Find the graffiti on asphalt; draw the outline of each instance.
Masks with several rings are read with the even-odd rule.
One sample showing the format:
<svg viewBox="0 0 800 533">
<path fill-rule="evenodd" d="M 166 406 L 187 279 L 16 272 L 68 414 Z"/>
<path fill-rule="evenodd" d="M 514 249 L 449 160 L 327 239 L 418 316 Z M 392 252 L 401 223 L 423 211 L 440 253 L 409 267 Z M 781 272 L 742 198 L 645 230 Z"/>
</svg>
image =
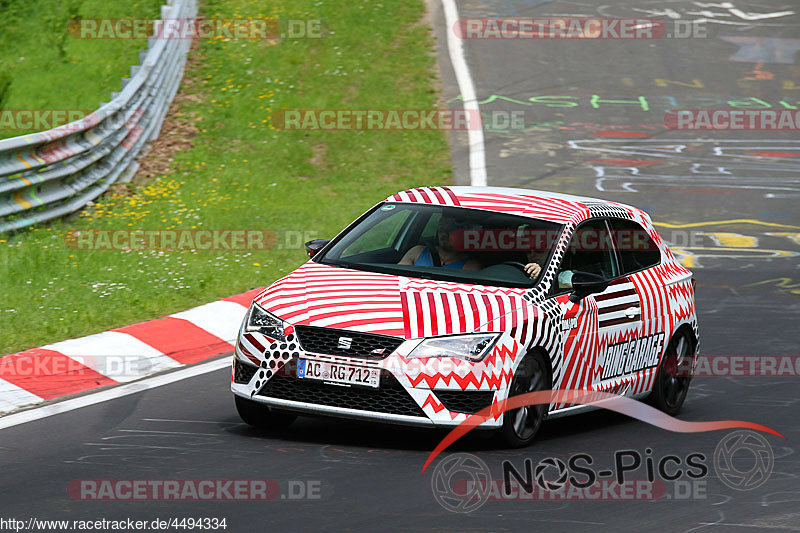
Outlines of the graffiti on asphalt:
<svg viewBox="0 0 800 533">
<path fill-rule="evenodd" d="M 742 268 L 751 268 L 754 261 L 769 261 L 800 256 L 800 235 L 797 231 L 800 227 L 752 219 L 724 220 L 686 223 L 664 222 L 654 222 L 665 240 L 669 242 L 673 252 L 683 265 L 689 268 L 702 268 L 724 260 L 727 266 L 734 266 L 728 261 L 733 259 L 740 260 L 737 265 Z M 793 229 L 796 232 L 779 231 L 753 231 L 754 227 Z M 735 227 L 737 231 L 724 228 L 731 226 Z"/>
<path fill-rule="evenodd" d="M 738 36 L 719 36 L 723 40 L 735 44 L 740 48 L 729 57 L 729 61 L 760 63 L 793 64 L 795 56 L 800 50 L 800 39 L 775 38 Z"/>
<path fill-rule="evenodd" d="M 790 17 L 798 13 L 794 10 L 798 5 L 786 2 L 782 3 L 773 2 L 767 6 L 745 2 L 716 2 L 682 1 L 667 2 L 668 8 L 662 0 L 646 0 L 637 3 L 642 7 L 632 7 L 629 2 L 597 6 L 597 12 L 604 17 L 623 17 L 631 15 L 687 21 L 697 24 L 711 24 L 734 27 L 740 31 L 759 27 L 779 27 L 791 24 Z M 564 2 L 568 4 L 575 2 Z"/>
<path fill-rule="evenodd" d="M 584 139 L 567 141 L 570 148 L 602 154 L 610 159 L 592 159 L 591 167 L 594 172 L 596 190 L 606 192 L 639 192 L 644 187 L 663 189 L 701 188 L 716 191 L 756 190 L 761 192 L 764 198 L 800 198 L 800 140 L 723 140 L 719 139 L 687 140 L 630 139 Z M 646 159 L 640 162 L 635 156 Z"/>
<path fill-rule="evenodd" d="M 765 280 L 747 285 L 744 287 L 768 286 L 772 286 L 778 289 L 778 292 L 786 293 L 787 294 L 800 295 L 800 282 L 787 277 L 780 277 L 782 278 L 777 278 Z"/>
<path fill-rule="evenodd" d="M 521 99 L 497 94 L 478 99 L 477 103 L 482 106 L 496 102 L 514 104 L 528 107 L 573 108 L 577 111 L 598 110 L 607 110 L 616 106 L 624 106 L 626 110 L 648 112 L 663 112 L 675 109 L 706 109 L 726 107 L 741 109 L 800 109 L 800 100 L 794 98 L 764 99 L 753 96 L 734 97 L 730 96 L 688 95 L 678 95 L 618 96 L 593 94 L 584 96 L 568 95 L 539 95 Z M 448 104 L 464 98 L 460 95 L 448 100 Z"/>
</svg>

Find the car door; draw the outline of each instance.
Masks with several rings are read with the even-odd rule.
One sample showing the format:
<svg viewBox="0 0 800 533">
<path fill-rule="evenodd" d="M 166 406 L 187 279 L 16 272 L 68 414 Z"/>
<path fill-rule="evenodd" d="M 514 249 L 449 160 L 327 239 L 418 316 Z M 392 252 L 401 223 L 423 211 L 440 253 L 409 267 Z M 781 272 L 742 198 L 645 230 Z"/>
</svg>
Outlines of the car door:
<svg viewBox="0 0 800 533">
<path fill-rule="evenodd" d="M 618 342 L 627 343 L 621 348 L 612 348 L 611 358 L 619 358 L 622 362 L 623 374 L 629 386 L 628 392 L 633 395 L 648 391 L 656 373 L 658 364 L 669 340 L 665 338 L 668 327 L 668 319 L 665 314 L 667 299 L 659 276 L 654 273 L 654 268 L 661 263 L 661 253 L 657 245 L 642 226 L 637 221 L 611 218 L 609 221 L 623 279 L 627 280 L 628 291 L 635 290 L 638 301 L 639 319 L 622 328 Z M 631 307 L 626 309 L 636 311 Z"/>
<path fill-rule="evenodd" d="M 558 278 L 554 281 L 553 292 L 561 310 L 561 328 L 563 347 L 563 373 L 557 387 L 564 389 L 597 390 L 602 380 L 604 347 L 623 326 L 616 320 L 618 304 L 629 302 L 629 285 L 623 280 L 617 280 L 619 272 L 616 255 L 606 220 L 601 217 L 584 222 L 576 228 L 558 270 Z M 570 277 L 575 270 L 599 275 L 610 281 L 609 287 L 602 293 L 587 296 L 576 303 L 569 301 L 571 286 Z"/>
<path fill-rule="evenodd" d="M 635 372 L 641 353 L 638 342 L 641 337 L 642 324 L 641 301 L 635 285 L 628 276 L 618 274 L 605 291 L 595 296 L 598 307 L 598 356 L 595 368 L 595 389 L 617 394 L 630 394 L 634 389 Z"/>
</svg>

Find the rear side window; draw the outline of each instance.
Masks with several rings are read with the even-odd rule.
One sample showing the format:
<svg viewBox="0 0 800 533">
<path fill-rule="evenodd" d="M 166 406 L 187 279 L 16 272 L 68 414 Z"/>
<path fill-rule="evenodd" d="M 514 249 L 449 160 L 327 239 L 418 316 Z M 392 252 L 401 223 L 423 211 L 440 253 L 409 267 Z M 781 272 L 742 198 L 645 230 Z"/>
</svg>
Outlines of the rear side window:
<svg viewBox="0 0 800 533">
<path fill-rule="evenodd" d="M 613 247 L 611 243 L 611 237 L 607 229 L 605 220 L 597 219 L 588 221 L 579 226 L 572 237 L 569 246 L 564 255 L 559 273 L 581 271 L 599 275 L 606 279 L 612 279 L 618 275 L 613 254 Z"/>
<path fill-rule="evenodd" d="M 659 248 L 644 228 L 635 221 L 618 219 L 611 219 L 610 223 L 615 244 L 621 263 L 622 273 L 627 274 L 660 264 L 661 256 Z"/>
</svg>

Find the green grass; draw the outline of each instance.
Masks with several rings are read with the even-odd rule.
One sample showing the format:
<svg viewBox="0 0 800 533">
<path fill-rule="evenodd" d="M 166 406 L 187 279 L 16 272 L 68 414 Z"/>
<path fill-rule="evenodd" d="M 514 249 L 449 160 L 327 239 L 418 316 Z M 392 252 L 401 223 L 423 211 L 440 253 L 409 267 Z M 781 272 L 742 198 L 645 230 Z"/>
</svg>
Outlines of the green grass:
<svg viewBox="0 0 800 533">
<path fill-rule="evenodd" d="M 249 41 L 202 40 L 191 55 L 192 99 L 182 98 L 180 117 L 198 125 L 192 148 L 176 153 L 170 172 L 129 193 L 107 197 L 75 221 L 27 230 L 0 247 L 0 354 L 104 330 L 163 315 L 269 283 L 300 265 L 306 259 L 302 249 L 272 249 L 264 251 L 211 251 L 167 252 L 141 251 L 78 251 L 65 246 L 65 231 L 93 229 L 173 229 L 178 228 L 259 229 L 300 232 L 319 237 L 333 236 L 347 223 L 384 197 L 407 187 L 450 182 L 451 171 L 445 134 L 433 131 L 378 132 L 374 131 L 278 131 L 269 124 L 272 110 L 298 108 L 411 109 L 436 107 L 439 95 L 434 89 L 435 72 L 428 27 L 420 22 L 423 12 L 422 0 L 327 2 L 288 0 L 265 3 L 237 0 L 206 0 L 203 10 L 206 17 L 270 17 L 324 20 L 325 35 L 319 39 L 285 40 L 277 44 Z"/>
<path fill-rule="evenodd" d="M 67 34 L 67 24 L 71 19 L 126 18 L 159 18 L 162 0 L 131 0 L 119 1 L 97 0 L 0 0 L 2 19 L 0 23 L 0 110 L 94 110 L 103 102 L 109 101 L 111 92 L 121 90 L 121 78 L 129 75 L 131 65 L 139 64 L 138 50 L 148 47 L 145 40 L 78 39 Z M 32 132 L 0 130 L 0 138 L 12 137 Z"/>
</svg>

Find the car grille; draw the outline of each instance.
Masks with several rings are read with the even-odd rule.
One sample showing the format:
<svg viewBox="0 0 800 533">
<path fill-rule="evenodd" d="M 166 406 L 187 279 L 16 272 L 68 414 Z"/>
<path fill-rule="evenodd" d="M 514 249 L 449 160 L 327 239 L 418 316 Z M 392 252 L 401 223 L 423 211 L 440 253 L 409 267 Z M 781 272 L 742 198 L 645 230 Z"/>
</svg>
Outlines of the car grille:
<svg viewBox="0 0 800 533">
<path fill-rule="evenodd" d="M 235 358 L 234 363 L 234 382 L 238 384 L 248 384 L 258 369 L 258 367 L 243 362 Z"/>
<path fill-rule="evenodd" d="M 440 401 L 449 411 L 462 413 L 473 414 L 490 405 L 494 396 L 494 391 L 433 391 Z"/>
<path fill-rule="evenodd" d="M 306 351 L 321 354 L 356 357 L 383 359 L 389 355 L 402 344 L 404 339 L 390 336 L 330 328 L 297 325 L 295 330 L 302 348 Z M 349 348 L 340 347 L 339 341 L 342 336 L 351 339 Z"/>
<path fill-rule="evenodd" d="M 425 417 L 424 413 L 411 396 L 405 391 L 397 380 L 392 375 L 382 375 L 379 388 L 349 387 L 325 384 L 319 381 L 286 376 L 277 373 L 257 394 L 261 396 L 324 406 L 336 407 L 391 414 L 421 417 Z"/>
</svg>

